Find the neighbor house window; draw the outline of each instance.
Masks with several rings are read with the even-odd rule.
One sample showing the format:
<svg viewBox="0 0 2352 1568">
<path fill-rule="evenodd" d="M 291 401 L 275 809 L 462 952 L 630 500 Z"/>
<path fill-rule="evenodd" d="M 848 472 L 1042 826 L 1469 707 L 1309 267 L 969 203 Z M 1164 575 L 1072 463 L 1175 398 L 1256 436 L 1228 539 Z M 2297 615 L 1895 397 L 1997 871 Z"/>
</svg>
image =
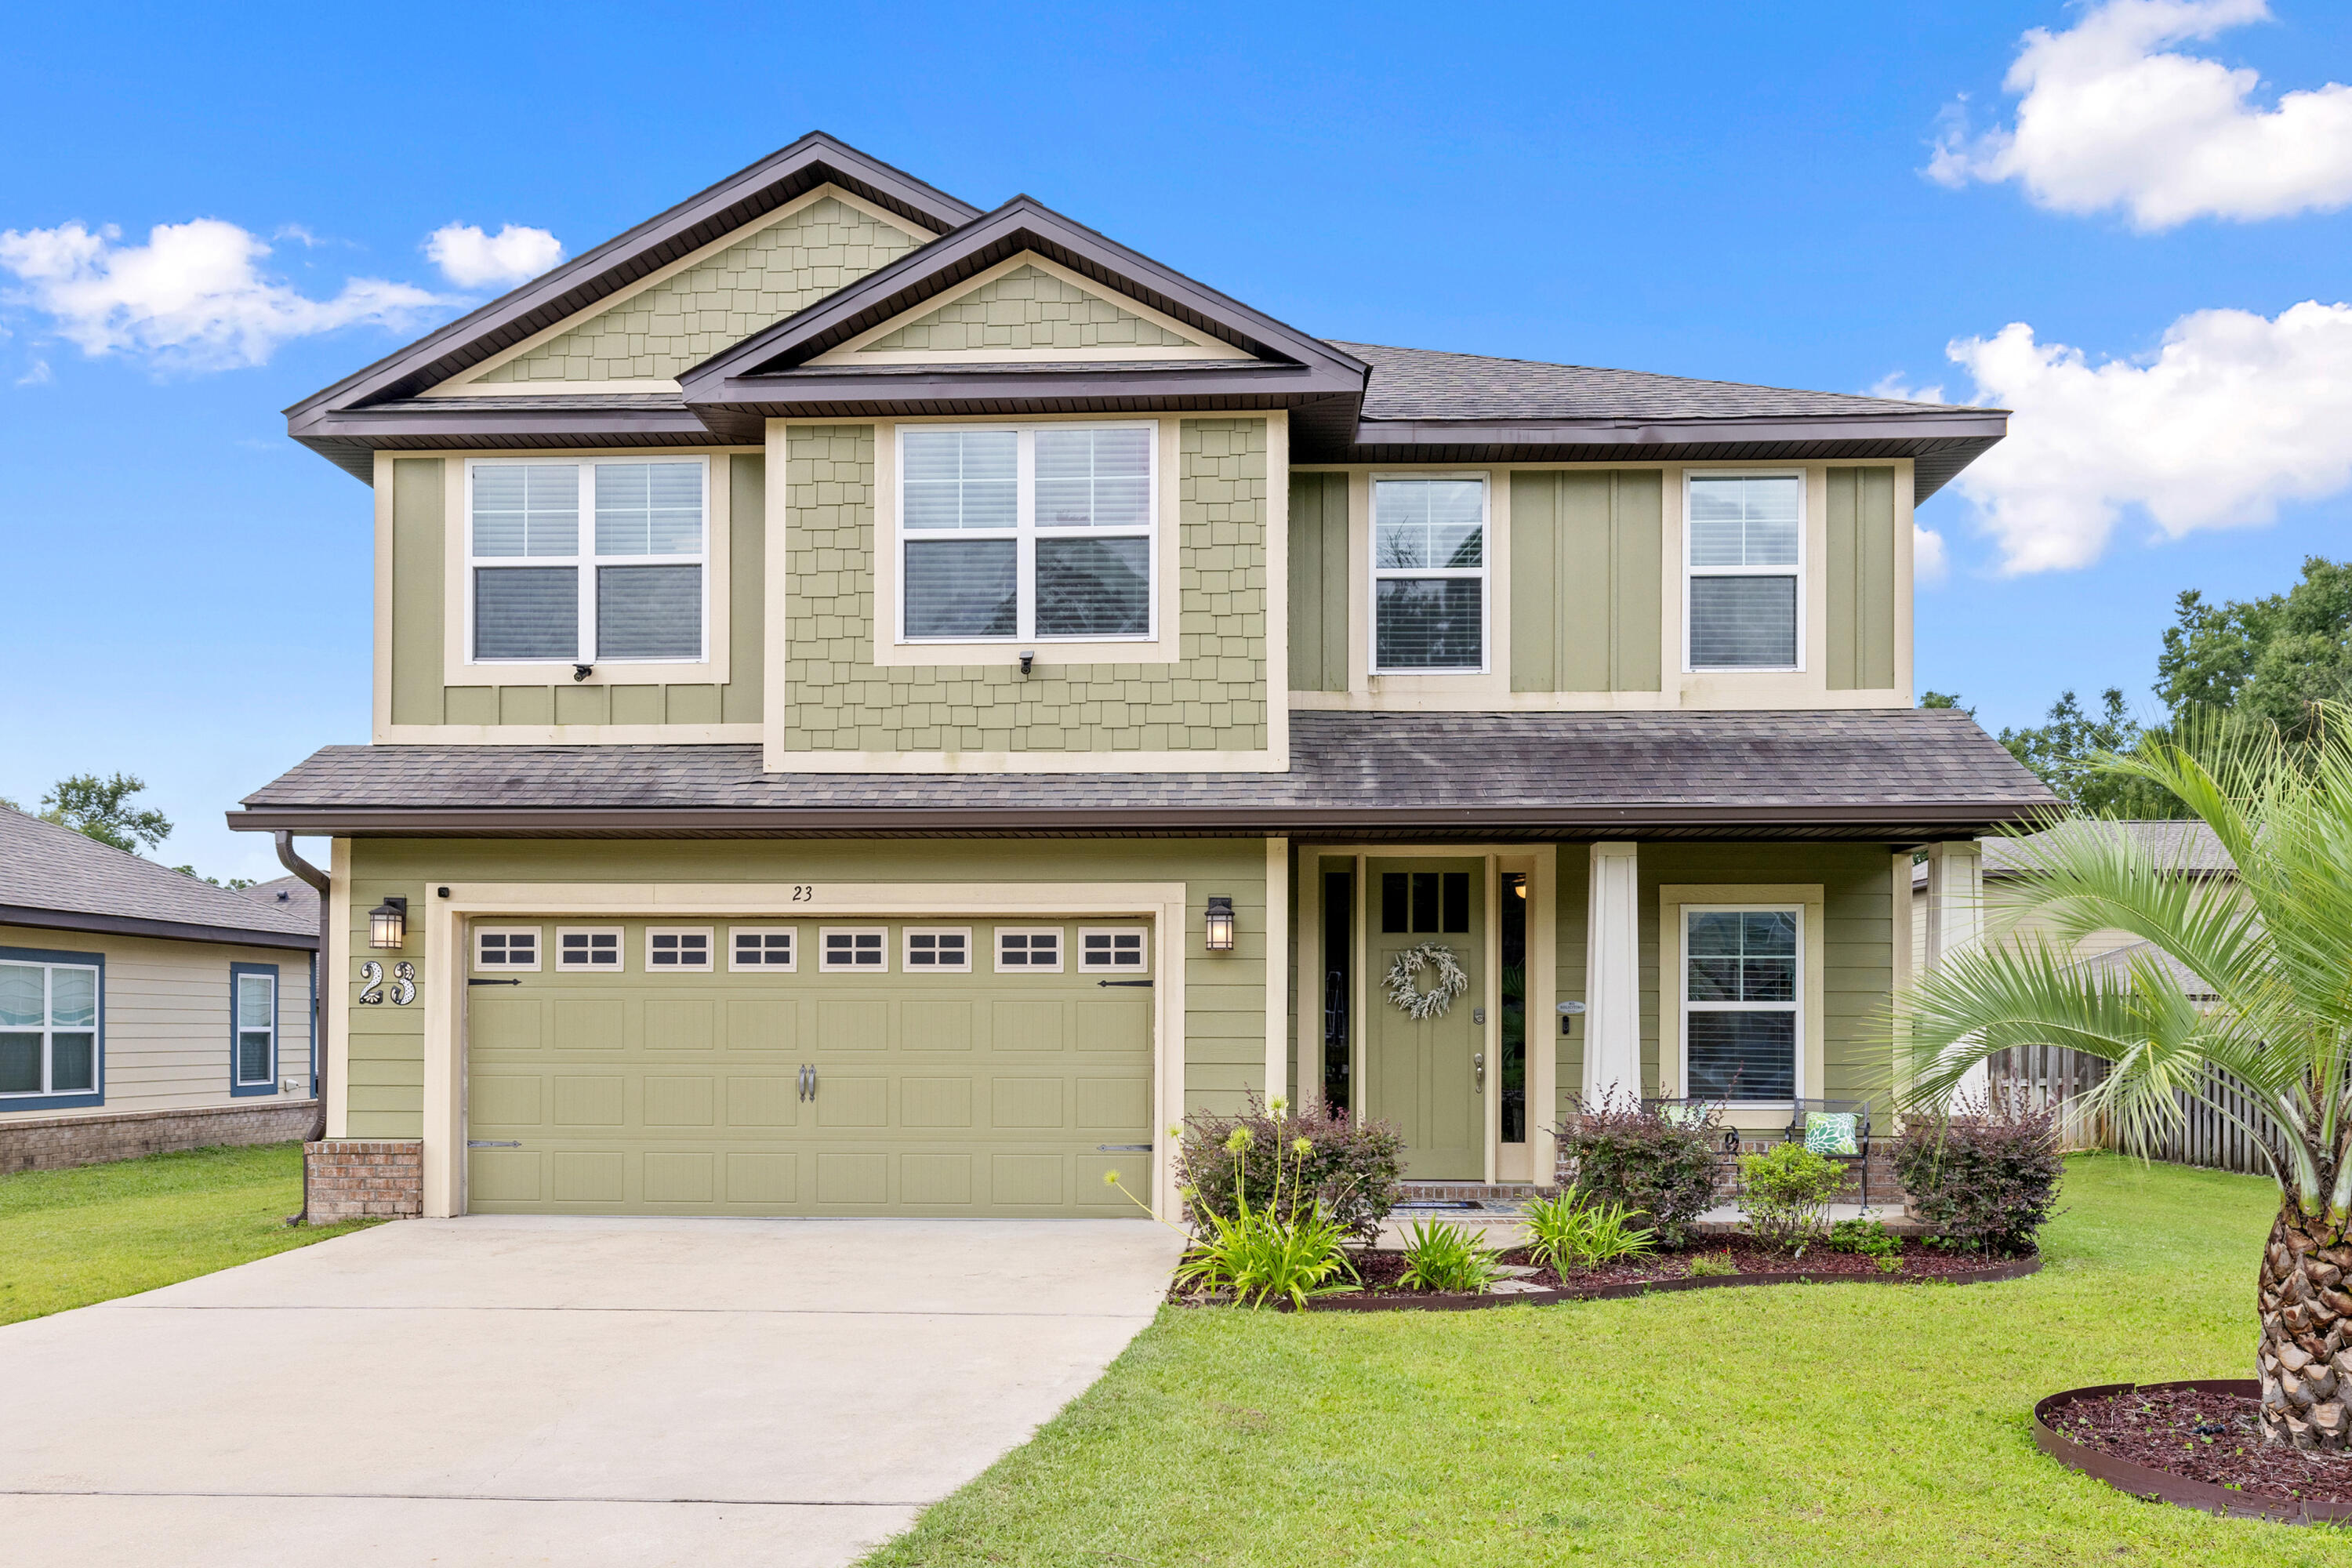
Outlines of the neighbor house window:
<svg viewBox="0 0 2352 1568">
<path fill-rule="evenodd" d="M 1685 909 L 1684 970 L 1686 1091 L 1691 1097 L 1717 1101 L 1789 1101 L 1797 1094 L 1799 1036 L 1800 913 L 1796 909 Z"/>
<path fill-rule="evenodd" d="M 1695 669 L 1794 669 L 1799 664 L 1803 480 L 1797 475 L 1692 474 L 1687 480 L 1687 665 Z"/>
<path fill-rule="evenodd" d="M 470 658 L 476 662 L 698 662 L 705 658 L 707 577 L 706 464 L 697 460 L 563 463 L 479 460 L 468 464 L 468 567 L 471 609 Z"/>
<path fill-rule="evenodd" d="M 97 1094 L 100 991 L 100 968 L 94 964 L 0 961 L 0 1097 L 91 1095 Z"/>
<path fill-rule="evenodd" d="M 276 1087 L 278 973 L 274 966 L 231 964 L 233 1092 L 244 1094 L 272 1092 Z"/>
<path fill-rule="evenodd" d="M 1153 635 L 1156 429 L 1148 425 L 905 429 L 900 437 L 899 531 L 902 637 L 910 641 L 1145 640 Z"/>
<path fill-rule="evenodd" d="M 1374 543 L 1375 642 L 1373 666 L 1376 672 L 1475 671 L 1486 664 L 1486 484 L 1479 478 L 1384 479 L 1374 479 Z"/>
</svg>

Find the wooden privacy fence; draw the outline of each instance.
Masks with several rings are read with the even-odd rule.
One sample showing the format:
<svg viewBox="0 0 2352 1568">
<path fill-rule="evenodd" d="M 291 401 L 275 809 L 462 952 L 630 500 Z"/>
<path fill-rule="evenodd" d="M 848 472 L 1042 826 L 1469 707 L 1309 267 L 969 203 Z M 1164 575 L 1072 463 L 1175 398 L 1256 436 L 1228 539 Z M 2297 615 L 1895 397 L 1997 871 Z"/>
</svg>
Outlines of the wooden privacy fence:
<svg viewBox="0 0 2352 1568">
<path fill-rule="evenodd" d="M 2061 1047 L 2028 1047 L 1994 1053 L 1988 1062 L 1992 1092 L 2024 1107 L 2058 1110 L 2068 1148 L 2119 1149 L 2121 1142 L 2110 1120 L 2080 1104 L 2080 1097 L 2105 1079 L 2105 1062 Z M 2275 1133 L 2275 1126 L 2248 1091 L 2218 1069 L 2209 1069 L 2204 1100 L 2179 1096 L 2184 1119 L 2166 1132 L 2156 1147 L 2145 1151 L 2150 1157 L 2170 1163 L 2263 1175 L 2271 1174 L 2268 1161 L 2242 1122 Z"/>
</svg>

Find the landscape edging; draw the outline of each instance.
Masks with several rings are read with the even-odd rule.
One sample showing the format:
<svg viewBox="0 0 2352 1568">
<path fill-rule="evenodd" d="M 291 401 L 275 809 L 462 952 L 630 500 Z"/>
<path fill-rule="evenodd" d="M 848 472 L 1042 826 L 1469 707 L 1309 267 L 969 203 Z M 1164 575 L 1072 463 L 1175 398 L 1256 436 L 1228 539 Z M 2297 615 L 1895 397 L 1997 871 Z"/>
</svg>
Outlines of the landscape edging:
<svg viewBox="0 0 2352 1568">
<path fill-rule="evenodd" d="M 1941 1283 L 1966 1284 L 2016 1279 L 2037 1273 L 2043 1265 L 2040 1254 L 1959 1274 L 1919 1276 L 1775 1271 L 1568 1288 L 1548 1288 L 1500 1295 L 1483 1293 L 1446 1293 L 1331 1296 L 1310 1301 L 1307 1311 L 1467 1310 L 1517 1305 L 1544 1305 L 1574 1300 L 1618 1300 L 1661 1292 L 1790 1284 L 1863 1284 L 1905 1286 Z"/>
<path fill-rule="evenodd" d="M 2230 1394 L 2251 1399 L 2260 1398 L 2261 1384 L 2254 1379 L 2200 1379 L 2147 1384 L 2129 1383 L 2080 1387 L 2048 1395 L 2033 1406 L 2033 1438 L 2038 1448 L 2063 1465 L 2142 1500 L 2156 1500 L 2211 1513 L 2290 1523 L 2352 1523 L 2352 1504 L 2266 1498 L 2138 1464 L 2074 1442 L 2052 1425 L 2050 1417 L 2074 1403 L 2139 1391 L 2180 1390 Z"/>
</svg>

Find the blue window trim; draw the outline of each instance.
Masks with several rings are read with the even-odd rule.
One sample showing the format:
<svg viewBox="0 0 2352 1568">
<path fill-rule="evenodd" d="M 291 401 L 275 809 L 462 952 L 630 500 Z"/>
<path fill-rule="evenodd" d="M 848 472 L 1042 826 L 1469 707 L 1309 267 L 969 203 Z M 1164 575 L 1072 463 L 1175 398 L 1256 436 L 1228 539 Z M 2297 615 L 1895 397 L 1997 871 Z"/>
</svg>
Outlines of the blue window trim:
<svg viewBox="0 0 2352 1568">
<path fill-rule="evenodd" d="M 233 962 L 229 966 L 228 1037 L 229 1050 L 229 1091 L 232 1097 L 255 1097 L 278 1093 L 278 1069 L 280 1058 L 282 1016 L 282 987 L 278 965 Z M 237 996 L 238 980 L 244 975 L 268 975 L 272 983 L 271 1059 L 269 1075 L 264 1082 L 240 1084 L 237 1072 L 239 1022 Z"/>
<path fill-rule="evenodd" d="M 0 1097 L 0 1112 L 49 1111 L 100 1106 L 105 1102 L 106 1012 L 105 955 L 101 952 L 0 947 L 0 962 L 72 964 L 97 968 L 98 977 L 94 1092 L 66 1095 L 16 1095 Z"/>
</svg>

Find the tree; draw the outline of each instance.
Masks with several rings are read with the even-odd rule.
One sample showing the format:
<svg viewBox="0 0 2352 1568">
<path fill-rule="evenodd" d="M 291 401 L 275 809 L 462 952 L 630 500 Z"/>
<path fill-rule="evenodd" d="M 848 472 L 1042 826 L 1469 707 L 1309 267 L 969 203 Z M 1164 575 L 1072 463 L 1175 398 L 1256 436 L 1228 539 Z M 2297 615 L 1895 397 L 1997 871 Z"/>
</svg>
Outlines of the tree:
<svg viewBox="0 0 2352 1568">
<path fill-rule="evenodd" d="M 2101 694 L 2102 710 L 2095 718 L 2083 710 L 2074 690 L 2068 689 L 2051 708 L 2042 726 L 2001 730 L 1999 740 L 2017 759 L 2079 812 L 2137 818 L 2169 818 L 2189 815 L 2183 804 L 2141 781 L 2118 775 L 2103 764 L 2109 756 L 2134 752 L 2151 733 L 2128 713 L 2121 689 L 2108 688 Z"/>
<path fill-rule="evenodd" d="M 251 879 L 231 878 L 225 883 L 219 879 L 201 876 L 190 863 L 173 868 L 176 871 L 216 887 L 224 887 L 229 890 L 241 890 L 257 885 L 256 880 Z"/>
<path fill-rule="evenodd" d="M 2352 710 L 2326 703 L 2305 746 L 2258 724 L 2200 725 L 2197 748 L 2153 736 L 2108 771 L 2186 802 L 2235 861 L 2236 880 L 2186 878 L 2156 860 L 2143 840 L 2091 824 L 2042 837 L 2000 899 L 2006 911 L 2042 917 L 2038 934 L 1963 947 L 1897 999 L 1894 1031 L 1910 1103 L 1943 1106 L 1969 1068 L 1997 1050 L 2056 1045 L 2105 1059 L 2112 1068 L 2084 1105 L 2115 1120 L 2128 1147 L 2144 1151 L 2183 1118 L 2182 1096 L 2213 1107 L 2265 1151 L 2281 1198 L 2257 1278 L 2263 1431 L 2272 1441 L 2338 1453 L 2352 1447 L 2352 990 L 2343 980 L 2352 931 Z M 2123 974 L 2076 966 L 2074 945 L 2094 931 L 2120 930 L 2149 944 Z M 2267 1124 L 2241 1120 L 2220 1089 L 2232 1079 L 2270 1113 Z"/>
<path fill-rule="evenodd" d="M 128 799 L 146 787 L 142 780 L 119 773 L 103 782 L 94 774 L 75 775 L 60 780 L 42 799 L 44 818 L 127 852 L 136 852 L 141 843 L 154 848 L 173 831 L 173 825 L 161 811 L 133 809 Z"/>
<path fill-rule="evenodd" d="M 1922 710 L 1939 709 L 1957 709 L 1972 718 L 1975 714 L 1975 708 L 1962 708 L 1958 694 L 1946 693 L 1930 690 L 1922 694 L 1918 706 Z"/>
<path fill-rule="evenodd" d="M 2304 562 L 2301 579 L 2283 595 L 2210 605 L 2197 590 L 2183 591 L 2177 601 L 2176 624 L 2164 634 L 2156 690 L 2177 717 L 2194 710 L 2229 711 L 2274 727 L 2293 739 L 2307 735 L 2323 704 L 2352 699 L 2352 564 L 2313 556 Z"/>
</svg>

